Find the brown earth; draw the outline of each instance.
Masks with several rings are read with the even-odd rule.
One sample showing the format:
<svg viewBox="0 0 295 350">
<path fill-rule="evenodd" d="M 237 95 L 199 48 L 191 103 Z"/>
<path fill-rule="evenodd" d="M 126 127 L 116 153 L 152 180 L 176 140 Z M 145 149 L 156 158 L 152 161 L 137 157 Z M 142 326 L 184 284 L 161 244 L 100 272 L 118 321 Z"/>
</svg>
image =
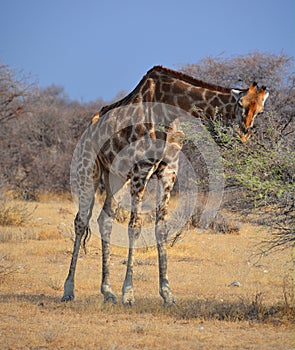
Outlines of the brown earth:
<svg viewBox="0 0 295 350">
<path fill-rule="evenodd" d="M 82 250 L 79 258 L 76 278 L 75 301 L 71 303 L 61 303 L 63 283 L 68 271 L 73 243 L 70 238 L 76 206 L 68 200 L 47 197 L 38 203 L 29 221 L 22 226 L 0 226 L 0 349 L 204 349 L 294 349 L 295 345 L 292 309 L 294 305 L 292 252 L 287 250 L 266 256 L 259 256 L 259 242 L 266 238 L 266 232 L 261 228 L 243 224 L 239 235 L 225 235 L 191 230 L 184 233 L 182 237 L 169 251 L 169 270 L 170 284 L 177 301 L 176 307 L 164 308 L 158 290 L 157 256 L 155 248 L 137 250 L 134 280 L 136 303 L 133 307 L 123 307 L 120 301 L 115 305 L 104 304 L 100 290 L 101 262 L 99 237 L 93 233 L 86 256 Z M 112 265 L 112 284 L 119 300 L 125 271 L 126 248 L 113 246 L 111 259 Z M 239 286 L 231 286 L 232 281 L 239 281 Z M 37 204 L 28 203 L 29 209 L 33 209 Z"/>
</svg>

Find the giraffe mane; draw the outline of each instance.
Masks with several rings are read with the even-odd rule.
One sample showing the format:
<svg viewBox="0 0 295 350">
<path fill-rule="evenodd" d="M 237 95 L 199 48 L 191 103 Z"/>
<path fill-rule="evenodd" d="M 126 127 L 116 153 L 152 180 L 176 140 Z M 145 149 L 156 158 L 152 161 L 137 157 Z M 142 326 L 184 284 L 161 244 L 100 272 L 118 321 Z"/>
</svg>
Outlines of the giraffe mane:
<svg viewBox="0 0 295 350">
<path fill-rule="evenodd" d="M 147 72 L 147 75 L 153 72 L 154 71 L 159 71 L 171 76 L 175 78 L 186 82 L 195 86 L 215 91 L 225 93 L 231 93 L 231 89 L 229 88 L 223 87 L 213 84 L 205 82 L 201 80 L 199 80 L 191 76 L 184 73 L 167 68 L 159 65 L 160 66 L 155 66 Z"/>
</svg>

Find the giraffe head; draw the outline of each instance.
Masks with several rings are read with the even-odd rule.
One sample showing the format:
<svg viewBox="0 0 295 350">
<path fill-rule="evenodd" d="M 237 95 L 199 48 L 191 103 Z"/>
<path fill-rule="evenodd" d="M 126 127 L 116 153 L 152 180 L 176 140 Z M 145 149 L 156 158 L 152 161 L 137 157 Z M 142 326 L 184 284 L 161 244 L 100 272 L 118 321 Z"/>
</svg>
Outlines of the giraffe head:
<svg viewBox="0 0 295 350">
<path fill-rule="evenodd" d="M 251 135 L 250 131 L 254 123 L 255 117 L 263 112 L 265 102 L 269 95 L 267 91 L 265 85 L 258 89 L 257 83 L 254 82 L 247 90 L 238 90 L 232 89 L 232 94 L 236 101 L 236 116 L 239 123 L 239 131 L 238 131 L 241 141 L 244 142 L 248 140 Z"/>
</svg>

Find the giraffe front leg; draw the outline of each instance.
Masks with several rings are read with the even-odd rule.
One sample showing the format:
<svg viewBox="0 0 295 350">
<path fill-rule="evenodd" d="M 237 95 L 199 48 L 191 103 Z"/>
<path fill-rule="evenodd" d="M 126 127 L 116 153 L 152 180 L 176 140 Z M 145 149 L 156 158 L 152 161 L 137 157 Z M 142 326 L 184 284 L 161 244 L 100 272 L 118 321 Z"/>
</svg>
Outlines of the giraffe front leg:
<svg viewBox="0 0 295 350">
<path fill-rule="evenodd" d="M 104 206 L 99 216 L 98 221 L 101 236 L 102 252 L 102 272 L 101 293 L 103 294 L 105 302 L 111 302 L 115 304 L 117 303 L 117 297 L 113 292 L 111 287 L 110 278 L 110 237 L 111 233 L 114 214 L 114 205 L 113 200 L 111 195 L 107 193 L 107 195 Z"/>
<path fill-rule="evenodd" d="M 173 186 L 175 179 L 175 171 L 169 172 L 169 169 L 165 167 L 158 175 L 159 181 L 157 194 L 156 225 L 155 231 L 156 237 L 158 254 L 159 274 L 159 292 L 161 296 L 164 300 L 164 306 L 170 306 L 175 304 L 175 300 L 170 288 L 168 279 L 167 268 L 167 234 L 168 236 L 167 227 L 167 215 L 168 205 L 170 197 L 170 192 Z"/>
<path fill-rule="evenodd" d="M 130 306 L 134 304 L 135 300 L 134 295 L 134 291 L 132 279 L 133 273 L 134 253 L 134 249 L 133 245 L 130 240 L 130 244 L 128 256 L 127 267 L 126 274 L 122 290 L 122 303 L 125 305 Z"/>
<path fill-rule="evenodd" d="M 114 304 L 118 303 L 117 302 L 117 298 L 113 291 L 112 290 L 110 282 L 110 268 L 109 270 L 110 262 L 110 243 L 102 239 L 102 275 L 101 292 L 104 296 L 104 302 L 110 302 Z"/>
<path fill-rule="evenodd" d="M 122 303 L 129 306 L 133 305 L 135 301 L 134 294 L 133 282 L 132 281 L 133 273 L 135 244 L 135 240 L 139 237 L 141 229 L 141 221 L 139 217 L 135 219 L 132 212 L 131 217 L 128 228 L 129 242 L 129 248 L 127 266 L 126 274 L 122 290 Z"/>
<path fill-rule="evenodd" d="M 130 221 L 128 226 L 129 246 L 129 250 L 128 257 L 126 274 L 122 290 L 122 303 L 125 305 L 133 305 L 135 301 L 134 294 L 133 281 L 132 283 L 133 271 L 134 260 L 135 242 L 139 236 L 141 231 L 141 210 L 142 200 L 144 192 L 145 186 L 137 187 L 135 183 L 131 183 L 131 212 Z M 138 191 L 138 187 L 140 188 Z"/>
<path fill-rule="evenodd" d="M 170 306 L 174 304 L 175 304 L 175 300 L 170 288 L 168 279 L 167 268 L 167 254 L 166 243 L 165 241 L 161 241 L 163 237 L 163 235 L 158 231 L 157 238 L 158 243 L 157 244 L 158 255 L 159 273 L 159 292 L 164 301 L 164 305 L 166 306 Z M 157 224 L 158 228 L 155 229 L 159 230 L 159 226 Z"/>
<path fill-rule="evenodd" d="M 85 225 L 82 220 L 78 211 L 74 222 L 75 232 L 75 239 L 71 262 L 69 272 L 64 285 L 64 293 L 62 298 L 61 301 L 64 302 L 72 301 L 74 298 L 74 280 L 77 261 L 82 237 L 85 231 Z"/>
</svg>

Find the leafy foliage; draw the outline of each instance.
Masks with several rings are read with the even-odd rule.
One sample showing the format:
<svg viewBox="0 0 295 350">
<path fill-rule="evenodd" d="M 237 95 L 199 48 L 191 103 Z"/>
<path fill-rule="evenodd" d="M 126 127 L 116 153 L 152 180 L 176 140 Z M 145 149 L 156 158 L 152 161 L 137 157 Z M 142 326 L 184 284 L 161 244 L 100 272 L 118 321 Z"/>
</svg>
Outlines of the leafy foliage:
<svg viewBox="0 0 295 350">
<path fill-rule="evenodd" d="M 224 206 L 231 210 L 248 216 L 253 221 L 270 227 L 274 233 L 271 245 L 264 246 L 264 252 L 271 248 L 284 247 L 295 244 L 295 209 L 294 205 L 295 195 L 295 142 L 294 138 L 295 130 L 295 112 L 294 76 L 290 68 L 293 59 L 282 54 L 277 56 L 264 53 L 255 52 L 247 56 L 224 59 L 220 57 L 216 58 L 206 58 L 199 63 L 185 66 L 181 70 L 200 79 L 226 86 L 245 88 L 254 80 L 267 86 L 270 92 L 270 96 L 264 115 L 256 119 L 254 133 L 247 143 L 241 144 L 232 128 L 224 124 L 217 112 L 207 124 L 207 128 L 218 145 L 223 158 L 226 180 L 226 192 Z"/>
</svg>

